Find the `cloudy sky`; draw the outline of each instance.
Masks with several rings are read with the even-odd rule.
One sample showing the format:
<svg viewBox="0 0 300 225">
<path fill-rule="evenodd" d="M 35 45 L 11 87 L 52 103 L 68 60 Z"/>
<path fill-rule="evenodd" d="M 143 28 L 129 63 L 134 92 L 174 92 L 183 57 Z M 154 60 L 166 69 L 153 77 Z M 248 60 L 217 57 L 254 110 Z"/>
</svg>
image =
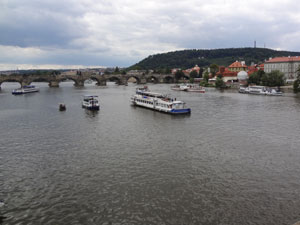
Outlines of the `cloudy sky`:
<svg viewBox="0 0 300 225">
<path fill-rule="evenodd" d="M 0 70 L 31 68 L 75 68 L 91 66 L 129 66 L 152 54 L 184 49 L 208 49 L 238 47 L 252 47 L 256 39 L 257 46 L 283 50 L 300 51 L 300 5 L 298 0 L 173 0 L 0 0 Z"/>
</svg>

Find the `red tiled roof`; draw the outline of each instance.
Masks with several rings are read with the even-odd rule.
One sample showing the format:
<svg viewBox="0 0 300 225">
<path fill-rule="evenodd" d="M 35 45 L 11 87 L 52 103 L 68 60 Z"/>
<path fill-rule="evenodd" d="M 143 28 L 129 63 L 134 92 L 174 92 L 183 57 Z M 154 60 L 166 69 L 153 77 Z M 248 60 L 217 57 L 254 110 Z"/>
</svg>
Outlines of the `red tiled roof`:
<svg viewBox="0 0 300 225">
<path fill-rule="evenodd" d="M 257 67 L 255 66 L 248 66 L 248 70 L 250 71 L 255 70 L 257 70 Z"/>
<path fill-rule="evenodd" d="M 233 72 L 228 70 L 230 69 L 226 68 L 223 67 L 222 71 L 217 72 L 216 75 L 222 75 L 224 77 L 236 77 L 238 72 Z"/>
<path fill-rule="evenodd" d="M 293 56 L 289 57 L 277 57 L 270 59 L 264 63 L 270 63 L 283 62 L 287 62 L 300 61 L 300 56 Z"/>
<path fill-rule="evenodd" d="M 237 61 L 233 63 L 228 67 L 231 68 L 244 68 L 248 66 L 244 65 L 243 65 L 239 62 Z"/>
</svg>

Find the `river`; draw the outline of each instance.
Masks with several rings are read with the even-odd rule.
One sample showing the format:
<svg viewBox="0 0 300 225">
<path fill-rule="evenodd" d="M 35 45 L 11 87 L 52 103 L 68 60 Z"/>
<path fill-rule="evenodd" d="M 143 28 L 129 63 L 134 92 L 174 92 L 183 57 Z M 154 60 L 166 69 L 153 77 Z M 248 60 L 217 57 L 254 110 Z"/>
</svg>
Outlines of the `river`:
<svg viewBox="0 0 300 225">
<path fill-rule="evenodd" d="M 180 100 L 184 100 L 193 112 L 188 116 L 174 116 L 131 106 L 129 100 L 135 89 L 136 85 L 118 86 L 110 82 L 106 88 L 88 84 L 83 88 L 73 87 L 73 82 L 62 82 L 59 88 L 49 88 L 46 83 L 37 83 L 41 92 L 18 96 L 13 96 L 10 91 L 19 85 L 12 83 L 4 83 L 0 92 L 0 153 L 0 198 L 5 204 L 0 210 L 3 224 L 54 224 L 86 224 L 129 225 L 134 224 L 185 225 L 189 224 L 220 225 L 275 224 L 290 225 L 300 220 L 300 97 L 290 93 L 281 97 L 240 94 L 233 90 L 223 92 L 209 88 L 205 94 L 180 92 L 171 91 L 168 84 L 148 85 L 152 91 L 168 93 Z M 94 113 L 81 108 L 81 99 L 84 94 L 99 95 L 101 111 Z M 62 102 L 66 104 L 67 110 L 60 113 L 57 105 Z"/>
</svg>

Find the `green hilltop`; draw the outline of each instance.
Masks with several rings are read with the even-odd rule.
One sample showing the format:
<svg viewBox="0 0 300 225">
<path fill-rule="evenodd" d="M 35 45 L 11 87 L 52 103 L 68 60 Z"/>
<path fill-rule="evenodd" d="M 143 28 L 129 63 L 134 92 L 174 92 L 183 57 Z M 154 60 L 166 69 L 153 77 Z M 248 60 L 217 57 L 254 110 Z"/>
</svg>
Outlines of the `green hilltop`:
<svg viewBox="0 0 300 225">
<path fill-rule="evenodd" d="M 135 64 L 127 69 L 138 69 L 143 70 L 152 69 L 156 70 L 161 69 L 165 69 L 178 68 L 185 69 L 190 68 L 196 65 L 203 67 L 208 66 L 212 64 L 216 64 L 220 66 L 228 66 L 232 63 L 237 60 L 241 61 L 245 61 L 248 66 L 252 63 L 263 63 L 267 59 L 271 57 L 290 56 L 299 56 L 300 52 L 280 51 L 264 48 L 228 48 L 226 49 L 219 49 L 203 50 L 199 49 L 185 50 L 171 52 L 159 54 L 151 55 L 139 62 Z"/>
</svg>

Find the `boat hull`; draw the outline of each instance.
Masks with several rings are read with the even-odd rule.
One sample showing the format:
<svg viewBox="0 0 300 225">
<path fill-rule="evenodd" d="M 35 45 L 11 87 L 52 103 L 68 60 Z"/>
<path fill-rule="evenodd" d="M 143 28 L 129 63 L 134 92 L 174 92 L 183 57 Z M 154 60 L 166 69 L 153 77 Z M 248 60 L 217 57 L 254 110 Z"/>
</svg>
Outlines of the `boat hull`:
<svg viewBox="0 0 300 225">
<path fill-rule="evenodd" d="M 85 105 L 81 106 L 86 109 L 91 110 L 97 111 L 100 110 L 100 106 L 83 106 Z"/>
<path fill-rule="evenodd" d="M 157 111 L 163 113 L 174 115 L 190 114 L 191 113 L 191 109 L 190 108 L 184 109 L 173 109 L 169 111 L 164 110 L 157 108 L 153 108 L 147 107 L 143 105 L 139 105 L 139 104 L 133 102 L 132 105 L 133 106 L 135 106 L 148 109 L 155 111 Z"/>
<path fill-rule="evenodd" d="M 34 90 L 30 91 L 12 91 L 12 94 L 15 95 L 19 95 L 31 93 L 39 92 L 39 90 Z"/>
<path fill-rule="evenodd" d="M 188 89 L 187 92 L 194 92 L 201 93 L 205 93 L 205 90 L 198 89 L 200 90 L 194 89 Z"/>
<path fill-rule="evenodd" d="M 191 109 L 189 108 L 185 109 L 172 109 L 169 113 L 174 115 L 181 114 L 190 114 L 191 113 Z"/>
<path fill-rule="evenodd" d="M 279 93 L 266 93 L 267 96 L 281 96 L 284 94 L 281 92 L 277 92 Z"/>
<path fill-rule="evenodd" d="M 205 89 L 198 86 L 186 85 L 182 85 L 180 86 L 173 86 L 172 85 L 171 90 L 178 91 L 193 92 L 201 93 L 205 93 Z"/>
</svg>

